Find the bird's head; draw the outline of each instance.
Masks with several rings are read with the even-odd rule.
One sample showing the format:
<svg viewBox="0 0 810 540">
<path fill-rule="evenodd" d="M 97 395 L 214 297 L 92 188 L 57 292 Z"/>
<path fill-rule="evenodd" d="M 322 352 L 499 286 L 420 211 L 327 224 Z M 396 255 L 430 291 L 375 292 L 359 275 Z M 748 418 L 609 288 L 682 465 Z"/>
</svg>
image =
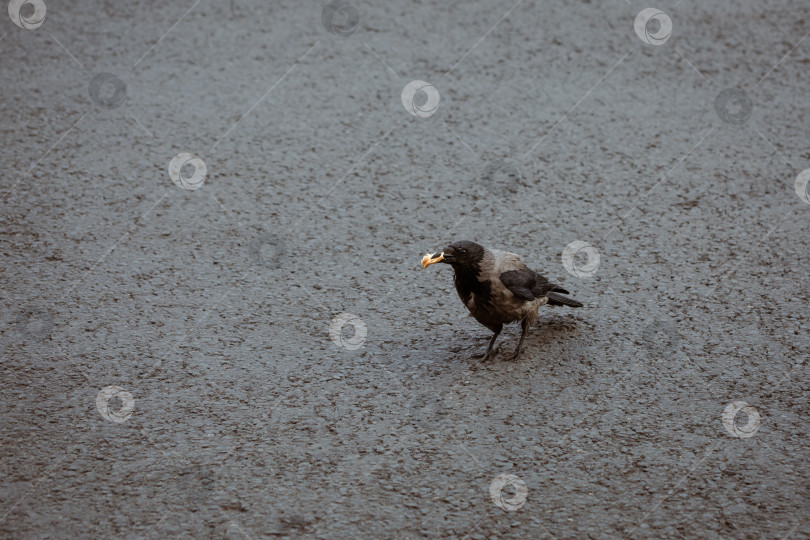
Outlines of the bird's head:
<svg viewBox="0 0 810 540">
<path fill-rule="evenodd" d="M 483 258 L 486 251 L 484 247 L 474 242 L 468 241 L 458 241 L 449 245 L 438 255 L 425 255 L 422 260 L 423 269 L 430 265 L 441 262 L 452 265 L 455 268 L 475 267 Z"/>
</svg>

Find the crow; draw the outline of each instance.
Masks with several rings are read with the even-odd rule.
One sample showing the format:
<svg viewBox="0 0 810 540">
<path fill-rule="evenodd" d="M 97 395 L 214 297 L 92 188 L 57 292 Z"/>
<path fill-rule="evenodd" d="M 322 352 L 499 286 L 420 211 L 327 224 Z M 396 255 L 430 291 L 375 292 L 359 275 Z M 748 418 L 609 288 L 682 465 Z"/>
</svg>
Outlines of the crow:
<svg viewBox="0 0 810 540">
<path fill-rule="evenodd" d="M 547 278 L 528 268 L 517 254 L 508 252 L 488 249 L 472 241 L 458 241 L 448 245 L 438 257 L 427 253 L 420 262 L 424 268 L 439 262 L 450 264 L 454 271 L 454 284 L 460 298 L 475 319 L 494 332 L 482 362 L 493 357 L 493 346 L 504 325 L 519 321 L 522 326 L 522 334 L 516 349 L 511 358 L 515 360 L 519 357 L 523 343 L 530 327 L 539 317 L 538 309 L 543 305 L 558 306 L 583 307 L 582 303 L 564 296 L 571 293 L 555 284 L 550 283 Z"/>
</svg>

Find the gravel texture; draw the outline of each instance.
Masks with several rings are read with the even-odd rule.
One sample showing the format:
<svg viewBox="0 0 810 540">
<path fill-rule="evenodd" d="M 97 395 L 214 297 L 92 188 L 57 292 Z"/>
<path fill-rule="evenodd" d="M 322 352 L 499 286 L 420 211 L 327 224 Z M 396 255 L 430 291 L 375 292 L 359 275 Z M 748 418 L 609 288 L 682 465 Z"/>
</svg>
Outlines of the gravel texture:
<svg viewBox="0 0 810 540">
<path fill-rule="evenodd" d="M 352 0 L 351 6 L 304 1 L 47 1 L 43 25 L 24 30 L 0 12 L 2 101 L 0 228 L 2 321 L 0 536 L 8 538 L 454 537 L 459 538 L 810 538 L 808 270 L 810 206 L 798 196 L 794 181 L 810 164 L 810 4 L 785 0 L 679 2 L 389 1 Z M 503 332 L 501 353 L 492 362 L 480 363 L 490 333 L 466 314 L 444 264 L 421 270 L 420 256 L 461 238 L 512 251 L 586 303 L 584 309 L 543 309 L 519 362 L 506 361 L 520 334 L 516 325 Z M 674 28 L 665 44 L 648 44 L 633 31 L 636 14 L 649 7 L 662 8 Z M 562 263 L 563 249 L 575 240 L 589 244 L 600 257 L 596 272 L 568 273 Z M 171 180 L 168 163 L 181 152 L 197 155 L 208 171 L 203 184 Z M 403 108 L 402 91 L 413 80 L 433 85 L 416 94 L 414 115 Z M 503 474 L 517 476 L 495 502 L 489 488 Z M 437 111 L 419 112 L 433 88 L 441 98 Z M 655 37 L 665 26 L 660 18 L 646 27 Z"/>
</svg>

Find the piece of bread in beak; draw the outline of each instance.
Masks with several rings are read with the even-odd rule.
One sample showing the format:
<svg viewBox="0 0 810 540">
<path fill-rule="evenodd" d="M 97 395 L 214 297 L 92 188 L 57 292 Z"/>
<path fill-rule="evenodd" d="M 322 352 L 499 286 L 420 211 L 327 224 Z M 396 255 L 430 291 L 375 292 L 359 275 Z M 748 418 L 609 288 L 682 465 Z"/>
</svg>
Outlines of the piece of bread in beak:
<svg viewBox="0 0 810 540">
<path fill-rule="evenodd" d="M 425 254 L 421 261 L 421 265 L 422 265 L 424 270 L 430 265 L 440 262 L 444 259 L 444 252 L 435 257 L 431 254 Z"/>
</svg>

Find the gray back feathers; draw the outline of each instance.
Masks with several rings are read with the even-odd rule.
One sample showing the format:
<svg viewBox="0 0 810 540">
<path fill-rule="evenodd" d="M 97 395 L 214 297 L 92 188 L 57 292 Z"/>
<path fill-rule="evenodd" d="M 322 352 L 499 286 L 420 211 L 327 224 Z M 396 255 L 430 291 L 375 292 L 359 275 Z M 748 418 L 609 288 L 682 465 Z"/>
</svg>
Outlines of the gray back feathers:
<svg viewBox="0 0 810 540">
<path fill-rule="evenodd" d="M 503 272 L 526 269 L 526 265 L 522 261 L 520 256 L 514 253 L 498 250 L 491 249 L 486 251 L 484 256 L 480 264 L 481 272 L 481 279 L 487 279 L 498 280 L 498 278 Z"/>
</svg>

